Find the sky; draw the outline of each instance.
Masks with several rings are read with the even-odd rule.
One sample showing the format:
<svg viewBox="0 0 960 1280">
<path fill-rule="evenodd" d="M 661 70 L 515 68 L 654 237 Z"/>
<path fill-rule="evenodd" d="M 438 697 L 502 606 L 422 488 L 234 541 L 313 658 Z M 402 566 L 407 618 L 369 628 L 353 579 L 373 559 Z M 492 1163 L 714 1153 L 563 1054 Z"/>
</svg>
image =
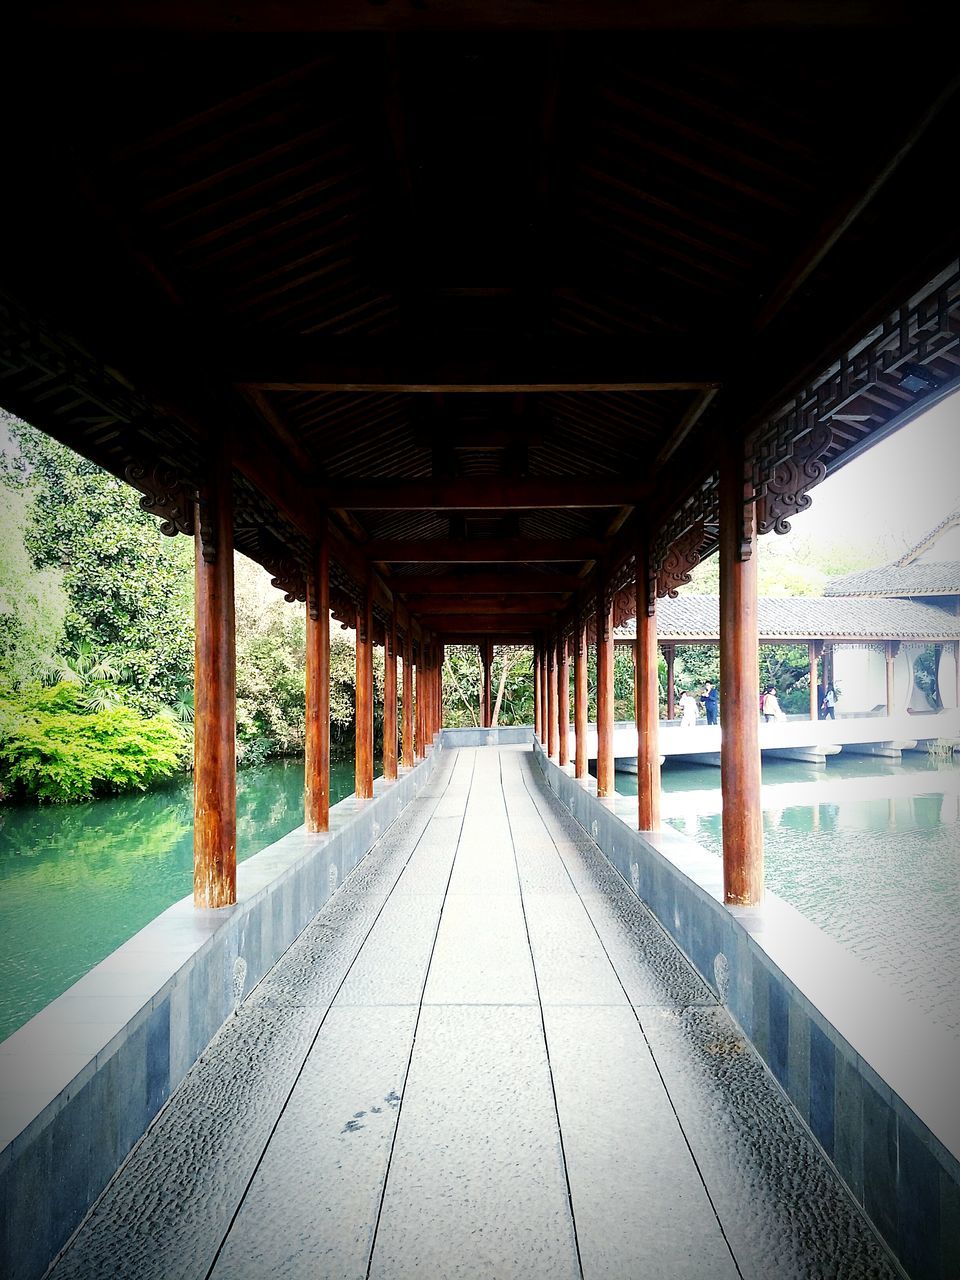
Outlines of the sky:
<svg viewBox="0 0 960 1280">
<path fill-rule="evenodd" d="M 811 491 L 812 507 L 792 521 L 792 528 L 813 543 L 835 544 L 842 541 L 870 553 L 873 562 L 880 565 L 900 556 L 952 511 L 960 507 L 960 393 L 955 394 L 905 426 L 832 475 Z"/>
</svg>

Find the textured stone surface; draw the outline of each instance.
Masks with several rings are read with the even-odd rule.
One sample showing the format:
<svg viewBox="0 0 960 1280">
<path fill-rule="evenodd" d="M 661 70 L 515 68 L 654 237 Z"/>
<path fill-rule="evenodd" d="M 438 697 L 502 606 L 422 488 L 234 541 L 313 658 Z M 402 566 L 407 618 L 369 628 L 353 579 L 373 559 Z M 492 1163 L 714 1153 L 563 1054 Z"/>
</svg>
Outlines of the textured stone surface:
<svg viewBox="0 0 960 1280">
<path fill-rule="evenodd" d="M 663 931 L 581 830 L 544 789 L 527 752 L 510 749 L 446 752 L 433 780 L 219 1033 L 118 1175 L 52 1274 L 165 1280 L 248 1277 L 628 1277 L 887 1277 L 894 1273 L 868 1227 L 768 1073 Z"/>
</svg>

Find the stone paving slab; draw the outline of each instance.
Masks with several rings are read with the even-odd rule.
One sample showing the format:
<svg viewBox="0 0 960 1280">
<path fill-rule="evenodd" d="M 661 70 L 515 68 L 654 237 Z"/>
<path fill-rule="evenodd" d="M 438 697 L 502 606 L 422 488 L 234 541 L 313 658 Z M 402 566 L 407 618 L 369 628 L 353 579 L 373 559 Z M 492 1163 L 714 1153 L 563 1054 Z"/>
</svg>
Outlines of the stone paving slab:
<svg viewBox="0 0 960 1280">
<path fill-rule="evenodd" d="M 539 781 L 528 750 L 486 748 L 447 753 L 434 778 L 223 1029 L 115 1178 L 52 1276 L 222 1280 L 251 1277 L 425 1278 L 700 1277 L 895 1277 L 895 1271 L 858 1209 L 749 1045 L 646 908 Z"/>
</svg>

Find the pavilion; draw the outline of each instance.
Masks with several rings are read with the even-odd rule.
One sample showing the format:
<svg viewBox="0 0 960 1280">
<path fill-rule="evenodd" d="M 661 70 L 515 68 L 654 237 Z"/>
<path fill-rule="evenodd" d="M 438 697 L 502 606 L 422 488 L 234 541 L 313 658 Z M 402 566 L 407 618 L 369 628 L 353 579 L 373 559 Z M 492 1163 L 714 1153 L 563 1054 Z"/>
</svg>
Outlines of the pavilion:
<svg viewBox="0 0 960 1280">
<path fill-rule="evenodd" d="M 329 822 L 329 617 L 356 627 L 356 803 L 374 796 L 372 646 L 386 649 L 384 779 L 424 758 L 442 725 L 440 675 L 445 644 L 479 644 L 488 672 L 493 643 L 530 644 L 535 654 L 536 734 L 548 755 L 586 775 L 586 648 L 598 648 L 598 797 L 613 799 L 613 662 L 616 625 L 636 616 L 638 829 L 660 828 L 657 668 L 658 614 L 703 556 L 719 553 L 724 903 L 751 909 L 764 897 L 758 691 L 757 538 L 786 531 L 819 482 L 960 386 L 960 247 L 951 162 L 960 128 L 955 42 L 921 4 L 881 3 L 650 6 L 613 0 L 451 0 L 441 5 L 180 0 L 35 0 L 7 44 L 5 170 L 16 181 L 0 209 L 0 404 L 133 485 L 167 534 L 193 537 L 196 549 L 195 906 L 220 909 L 236 902 L 234 549 L 262 564 L 291 604 L 307 606 L 306 832 L 326 832 Z M 567 735 L 573 666 L 575 748 Z"/>
</svg>

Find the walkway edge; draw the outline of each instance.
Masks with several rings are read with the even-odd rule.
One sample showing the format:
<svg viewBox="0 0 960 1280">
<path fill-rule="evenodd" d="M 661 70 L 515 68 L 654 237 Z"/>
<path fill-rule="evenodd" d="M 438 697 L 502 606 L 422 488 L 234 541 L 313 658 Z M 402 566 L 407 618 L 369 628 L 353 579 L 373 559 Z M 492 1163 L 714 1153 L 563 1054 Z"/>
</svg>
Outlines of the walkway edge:
<svg viewBox="0 0 960 1280">
<path fill-rule="evenodd" d="M 0 1238 L 0 1274 L 12 1280 L 34 1280 L 45 1271 L 174 1090 L 246 993 L 264 976 L 388 828 L 431 780 L 444 747 L 438 741 L 425 759 L 390 783 L 377 779 L 372 800 L 360 802 L 352 795 L 331 808 L 329 833 L 308 835 L 302 826 L 238 865 L 238 904 L 217 910 L 195 911 L 191 895 L 170 907 L 10 1037 L 0 1048 L 0 1216 L 6 1227 Z"/>
<path fill-rule="evenodd" d="M 581 782 L 550 760 L 536 739 L 533 754 L 547 785 L 637 896 L 643 900 L 741 1027 L 883 1239 L 910 1275 L 948 1277 L 960 1270 L 960 1120 L 956 1106 L 956 1082 L 960 1077 L 960 1047 L 952 1037 L 933 1028 L 856 959 L 782 900 L 770 893 L 761 909 L 729 909 L 722 904 L 721 861 L 672 829 L 642 833 L 635 828 L 635 802 L 597 799 L 590 778 Z"/>
</svg>

